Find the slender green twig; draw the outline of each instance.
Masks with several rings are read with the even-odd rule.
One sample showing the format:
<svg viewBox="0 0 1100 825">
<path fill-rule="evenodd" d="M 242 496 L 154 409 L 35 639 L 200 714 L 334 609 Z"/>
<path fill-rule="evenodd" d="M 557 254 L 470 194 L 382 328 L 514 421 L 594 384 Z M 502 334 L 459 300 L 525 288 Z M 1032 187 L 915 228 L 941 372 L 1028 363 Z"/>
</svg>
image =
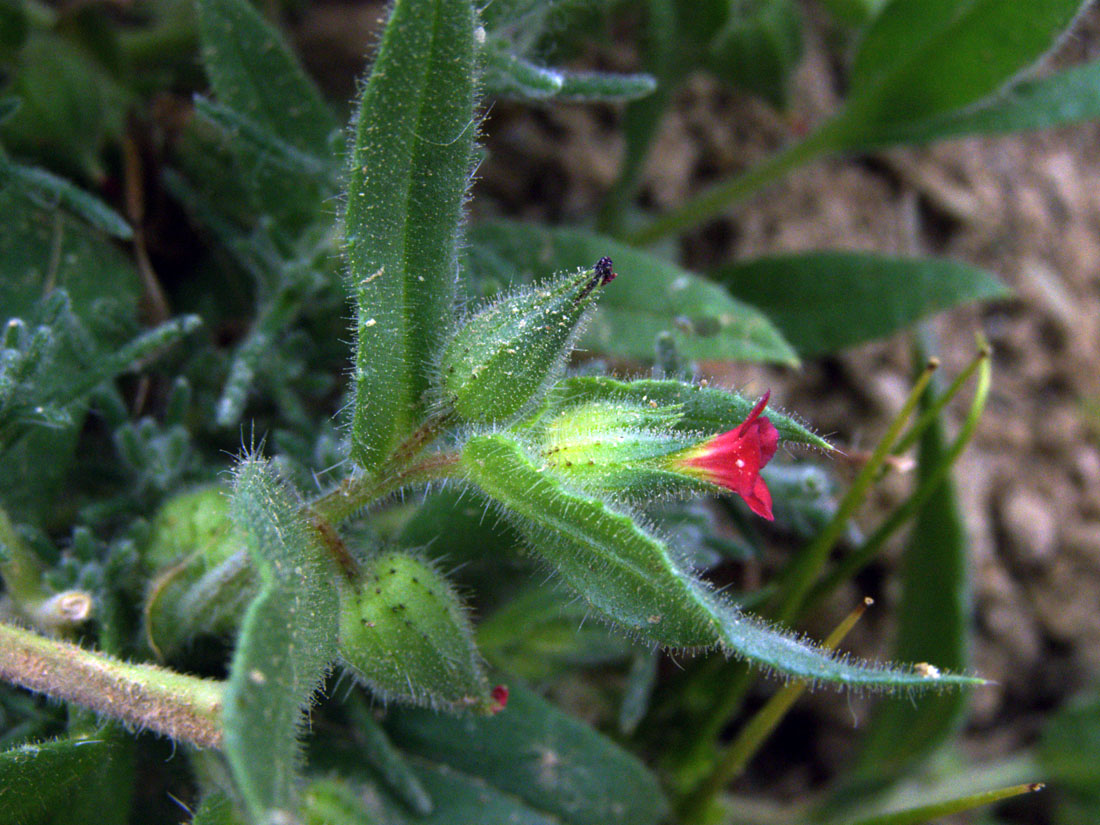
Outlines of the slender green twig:
<svg viewBox="0 0 1100 825">
<path fill-rule="evenodd" d="M 673 211 L 630 233 L 626 239 L 629 244 L 640 246 L 649 245 L 664 237 L 693 227 L 720 214 L 734 203 L 775 181 L 793 169 L 815 158 L 831 148 L 831 132 L 821 130 L 802 141 L 792 144 L 760 164 L 725 182 L 715 186 Z"/>
<path fill-rule="evenodd" d="M 987 399 L 991 382 L 990 351 L 986 348 L 981 351 L 972 366 L 979 369 L 978 384 L 966 419 L 959 434 L 944 455 L 925 480 L 902 505 L 895 509 L 891 514 L 858 549 L 847 556 L 814 587 L 806 599 L 806 607 L 817 604 L 840 584 L 861 570 L 878 552 L 888 539 L 917 514 L 929 497 L 935 493 L 974 436 Z"/>
<path fill-rule="evenodd" d="M 932 358 L 916 382 L 905 403 L 890 425 L 887 431 L 841 501 L 832 519 L 810 544 L 792 563 L 783 577 L 775 598 L 771 601 L 769 613 L 772 618 L 789 623 L 800 611 L 806 598 L 828 558 L 829 554 L 844 531 L 849 520 L 864 501 L 906 423 L 912 415 L 939 362 Z"/>
<path fill-rule="evenodd" d="M 312 504 L 312 512 L 318 517 L 332 523 L 338 523 L 350 517 L 372 503 L 408 485 L 424 483 L 449 477 L 454 469 L 461 462 L 458 452 L 433 453 L 417 462 L 378 476 L 364 476 L 347 479 L 334 490 Z"/>
<path fill-rule="evenodd" d="M 911 448 L 918 440 L 930 424 L 955 397 L 966 383 L 991 356 L 992 352 L 988 344 L 981 342 L 978 353 L 942 394 L 938 396 L 920 416 L 908 432 L 899 439 L 892 450 L 893 454 L 900 454 Z"/>
<path fill-rule="evenodd" d="M 716 796 L 722 789 L 743 772 L 748 763 L 809 685 L 805 680 L 796 680 L 783 687 L 755 714 L 741 730 L 736 738 L 719 756 L 716 764 L 710 773 L 687 799 L 681 808 L 681 820 L 686 823 L 701 822 Z M 863 602 L 844 619 L 822 643 L 824 649 L 833 650 L 851 630 L 874 601 L 866 597 Z"/>
</svg>

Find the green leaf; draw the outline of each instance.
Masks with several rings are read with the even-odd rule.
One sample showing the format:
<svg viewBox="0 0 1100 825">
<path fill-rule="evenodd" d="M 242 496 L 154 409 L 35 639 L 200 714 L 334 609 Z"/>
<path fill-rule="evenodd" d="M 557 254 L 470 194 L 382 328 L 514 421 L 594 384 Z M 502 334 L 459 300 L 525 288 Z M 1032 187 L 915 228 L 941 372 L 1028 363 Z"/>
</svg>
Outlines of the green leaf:
<svg viewBox="0 0 1100 825">
<path fill-rule="evenodd" d="M 520 281 L 530 281 L 552 272 L 587 267 L 602 256 L 610 256 L 621 279 L 601 299 L 600 306 L 580 344 L 609 354 L 652 360 L 657 334 L 670 331 L 678 348 L 685 357 L 756 361 L 797 364 L 797 357 L 764 314 L 732 298 L 719 287 L 653 255 L 583 229 L 546 227 L 509 221 L 496 221 L 479 225 L 471 231 L 471 249 L 467 257 L 467 268 L 477 277 L 507 271 Z"/>
<path fill-rule="evenodd" d="M 875 16 L 879 11 L 889 0 L 818 0 L 838 22 L 852 26 L 857 26 L 865 23 Z"/>
<path fill-rule="evenodd" d="M 953 483 L 948 477 L 919 509 L 902 563 L 901 579 L 902 593 L 894 655 L 901 660 L 931 662 L 960 672 L 969 666 L 971 607 L 968 563 L 968 542 Z M 855 769 L 855 784 L 893 782 L 931 753 L 958 728 L 967 703 L 967 692 L 959 691 L 928 698 L 917 704 L 891 697 L 884 699 L 864 736 Z M 920 444 L 916 485 L 922 484 L 946 456 L 942 422 L 938 419 L 924 431 Z M 928 392 L 923 399 L 925 409 L 932 403 Z"/>
<path fill-rule="evenodd" d="M 331 138 L 337 127 L 336 121 L 316 86 L 306 74 L 282 36 L 247 0 L 198 0 L 200 30 L 204 65 L 214 89 L 222 104 L 272 133 L 277 138 L 307 155 L 323 158 L 331 154 Z"/>
<path fill-rule="evenodd" d="M 316 219 L 330 193 L 327 176 L 291 174 L 255 139 L 255 134 L 271 133 L 270 142 L 281 141 L 307 157 L 324 158 L 332 157 L 331 139 L 336 130 L 336 122 L 320 94 L 280 35 L 247 0 L 198 0 L 199 26 L 204 66 L 221 104 L 257 126 L 233 144 L 240 158 L 246 183 L 250 186 L 256 208 L 275 217 L 279 225 L 293 231 Z"/>
<path fill-rule="evenodd" d="M 658 651 L 636 651 L 628 673 L 617 720 L 619 731 L 628 736 L 634 733 L 640 723 L 649 712 L 653 692 L 657 682 L 660 656 Z"/>
<path fill-rule="evenodd" d="M 324 156 L 317 156 L 284 140 L 258 123 L 229 107 L 197 95 L 193 100 L 196 112 L 214 124 L 229 136 L 238 140 L 247 140 L 253 144 L 255 152 L 264 156 L 265 160 L 288 173 L 310 178 L 321 176 L 333 171 L 331 160 Z"/>
<path fill-rule="evenodd" d="M 451 570 L 449 577 L 462 587 L 477 592 L 481 604 L 492 603 L 516 590 L 515 574 L 529 572 L 530 563 L 516 552 L 522 544 L 522 538 L 504 521 L 486 518 L 484 502 L 470 496 L 458 487 L 447 487 L 433 493 L 421 504 L 403 527 L 395 542 L 400 546 L 423 548 L 422 553 L 439 565 Z"/>
<path fill-rule="evenodd" d="M 540 412 L 540 419 L 564 407 L 598 401 L 630 401 L 641 403 L 655 402 L 658 407 L 677 406 L 681 416 L 673 430 L 686 433 L 720 433 L 738 426 L 746 417 L 757 401 L 727 390 L 690 384 L 675 380 L 644 379 L 632 381 L 623 381 L 603 376 L 576 376 L 565 379 L 556 386 L 546 410 Z M 767 414 L 783 440 L 830 451 L 834 448 L 827 441 L 814 433 L 794 417 L 768 406 Z"/>
<path fill-rule="evenodd" d="M 426 816 L 434 810 L 434 804 L 431 797 L 410 767 L 403 754 L 393 745 L 385 731 L 375 720 L 372 713 L 361 700 L 353 698 L 348 707 L 348 712 L 353 725 L 358 747 L 356 752 L 378 775 L 388 791 L 398 798 L 408 809 L 419 816 Z"/>
<path fill-rule="evenodd" d="M 562 87 L 557 96 L 558 100 L 583 103 L 611 103 L 626 102 L 649 96 L 656 90 L 657 82 L 652 76 L 644 73 L 630 74 L 564 71 L 562 75 Z"/>
<path fill-rule="evenodd" d="M 532 462 L 519 445 L 500 434 L 472 437 L 463 450 L 463 462 L 470 481 L 501 506 L 502 513 L 525 535 L 531 547 L 600 613 L 631 632 L 668 647 L 689 648 L 720 647 L 723 651 L 784 674 L 810 680 L 883 689 L 926 689 L 978 683 L 982 680 L 959 676 L 924 676 L 919 672 L 868 664 L 836 656 L 746 614 L 713 593 L 678 564 L 665 542 L 638 526 L 632 518 L 601 501 L 568 491 Z"/>
<path fill-rule="evenodd" d="M 571 667 L 588 666 L 623 660 L 631 654 L 631 644 L 601 624 L 585 621 L 590 610 L 560 587 L 531 585 L 480 623 L 477 629 L 478 647 L 494 667 L 532 682 L 537 682 L 562 673 Z"/>
<path fill-rule="evenodd" d="M 1007 297 L 1008 289 L 991 274 L 970 265 L 943 259 L 906 259 L 867 253 L 825 251 L 763 258 L 730 265 L 711 274 L 732 293 L 766 312 L 800 354 L 809 355 L 828 353 L 891 334 L 923 316 L 964 302 Z"/>
<path fill-rule="evenodd" d="M 315 689 L 336 655 L 337 597 L 331 581 L 336 574 L 295 506 L 290 494 L 277 480 L 265 461 L 247 457 L 237 469 L 231 515 L 238 528 L 247 535 L 248 549 L 261 581 L 260 591 L 246 613 L 233 659 L 225 695 L 224 724 L 224 749 L 245 808 L 256 822 L 295 811 L 296 771 L 305 710 Z"/>
<path fill-rule="evenodd" d="M 511 52 L 508 43 L 493 38 L 485 48 L 486 67 L 484 81 L 485 93 L 490 96 L 510 97 L 522 100 L 543 100 L 551 98 L 561 91 L 563 84 L 561 72 L 535 64 Z"/>
<path fill-rule="evenodd" d="M 20 157 L 32 158 L 64 174 L 91 181 L 103 180 L 107 174 L 101 155 L 107 143 L 121 138 L 126 109 L 131 103 L 110 74 L 83 49 L 75 46 L 70 39 L 36 24 L 13 60 L 5 61 L 5 92 L 19 97 L 23 105 L 0 126 L 5 148 Z"/>
<path fill-rule="evenodd" d="M 531 101 L 543 101 L 551 99 L 574 102 L 627 102 L 648 96 L 657 89 L 657 80 L 649 74 L 624 74 L 601 72 L 583 72 L 564 70 L 542 66 L 515 53 L 510 42 L 502 37 L 491 36 L 482 50 L 485 63 L 485 72 L 482 84 L 484 94 Z"/>
<path fill-rule="evenodd" d="M 1100 816 L 1100 695 L 1093 693 L 1076 697 L 1055 713 L 1047 723 L 1036 756 L 1046 778 L 1055 784 L 1054 790 L 1058 795 L 1058 816 L 1055 821 L 1063 825 L 1085 825 L 1096 822 Z"/>
<path fill-rule="evenodd" d="M 344 236 L 357 312 L 357 349 L 353 379 L 352 457 L 363 469 L 376 470 L 420 421 L 433 368 L 432 358 L 452 320 L 463 205 L 471 171 L 476 122 L 474 13 L 470 0 L 397 0 L 361 99 L 351 155 Z"/>
<path fill-rule="evenodd" d="M 1024 81 L 977 106 L 956 110 L 934 118 L 879 127 L 875 132 L 872 145 L 917 145 L 933 141 L 978 134 L 998 134 L 1047 129 L 1100 118 L 1100 61 L 1094 61 L 1044 78 Z"/>
<path fill-rule="evenodd" d="M 752 0 L 737 5 L 724 26 L 714 35 L 703 58 L 708 69 L 724 82 L 761 96 L 776 106 L 784 107 L 787 97 L 787 81 L 802 57 L 801 24 L 798 10 L 792 0 Z"/>
<path fill-rule="evenodd" d="M 19 521 L 39 523 L 48 518 L 64 518 L 58 494 L 70 466 L 84 412 L 80 404 L 94 386 L 118 373 L 118 349 L 135 332 L 134 318 L 141 289 L 139 278 L 127 258 L 101 235 L 62 212 L 42 208 L 35 195 L 11 181 L 0 189 L 0 209 L 6 230 L 0 233 L 0 319 L 20 318 L 22 323 L 5 326 L 4 358 L 0 362 L 0 499 Z M 49 462 L 38 459 L 49 454 Z"/>
<path fill-rule="evenodd" d="M 60 205 L 84 220 L 93 227 L 121 240 L 130 240 L 133 231 L 125 220 L 102 201 L 66 180 L 43 169 L 11 163 L 0 154 L 0 186 L 9 185 L 22 188 L 24 195 L 50 209 Z"/>
<path fill-rule="evenodd" d="M 824 130 L 839 135 L 838 148 L 856 148 L 873 139 L 878 129 L 937 116 L 964 107 L 998 91 L 1050 49 L 1083 6 L 1081 0 L 1052 0 L 1039 4 L 1010 3 L 1003 0 L 894 0 L 874 19 L 861 44 L 851 73 L 852 90 L 844 109 Z"/>
<path fill-rule="evenodd" d="M 131 743 L 119 741 L 112 735 L 56 740 L 34 745 L 25 745 L 0 753 L 0 822 L 24 825 L 73 825 L 87 821 L 94 803 L 94 820 L 109 825 L 124 825 L 128 818 L 132 791 L 133 756 Z"/>
<path fill-rule="evenodd" d="M 860 817 L 856 819 L 844 820 L 844 825 L 921 825 L 934 823 L 944 817 L 948 817 L 1017 796 L 1041 790 L 1044 786 L 1040 784 L 1025 784 L 983 792 L 897 811 Z"/>
<path fill-rule="evenodd" d="M 491 718 L 456 718 L 410 708 L 393 713 L 385 724 L 394 742 L 416 756 L 446 767 L 449 771 L 420 772 L 421 779 L 438 804 L 434 822 L 483 822 L 453 809 L 463 810 L 481 791 L 495 791 L 505 798 L 516 799 L 538 812 L 538 818 L 518 820 L 576 825 L 657 825 L 668 811 L 657 782 L 637 759 L 586 725 L 569 717 L 520 685 L 512 685 L 506 709 Z M 468 775 L 462 783 L 439 781 L 453 771 Z M 461 787 L 465 789 L 457 800 L 452 794 Z"/>
<path fill-rule="evenodd" d="M 228 795 L 220 791 L 213 791 L 204 797 L 201 804 L 196 811 L 190 825 L 248 825 Z"/>
<path fill-rule="evenodd" d="M 1002 90 L 1051 48 L 1082 6 L 1082 0 L 1052 0 L 1038 6 L 997 0 L 894 0 L 875 18 L 858 57 L 851 92 L 842 110 L 807 138 L 790 145 L 749 170 L 718 183 L 671 212 L 628 234 L 634 244 L 649 244 L 675 232 L 681 232 L 725 211 L 730 205 L 762 189 L 796 167 L 829 152 L 854 151 L 884 144 L 890 135 L 922 132 L 925 123 L 938 117 L 964 116 L 963 110 Z"/>
<path fill-rule="evenodd" d="M 293 821 L 307 825 L 372 825 L 383 822 L 389 825 L 398 821 L 387 817 L 383 820 L 376 816 L 375 794 L 369 789 L 360 789 L 349 783 L 333 778 L 313 780 L 303 792 L 302 817 Z"/>
<path fill-rule="evenodd" d="M 0 98 L 0 126 L 17 112 L 22 104 L 21 99 L 15 96 L 5 96 Z"/>
</svg>

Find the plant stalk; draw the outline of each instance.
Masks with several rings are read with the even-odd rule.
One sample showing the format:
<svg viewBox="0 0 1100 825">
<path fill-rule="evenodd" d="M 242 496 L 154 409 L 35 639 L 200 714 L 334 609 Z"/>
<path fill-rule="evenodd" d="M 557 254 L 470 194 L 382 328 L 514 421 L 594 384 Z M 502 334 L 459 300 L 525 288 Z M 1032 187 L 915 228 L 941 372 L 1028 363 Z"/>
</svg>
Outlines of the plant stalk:
<svg viewBox="0 0 1100 825">
<path fill-rule="evenodd" d="M 413 464 L 378 476 L 363 476 L 346 479 L 336 489 L 317 500 L 312 506 L 312 513 L 318 518 L 331 523 L 339 523 L 375 501 L 407 485 L 427 482 L 449 477 L 453 469 L 460 464 L 461 457 L 457 452 L 435 453 Z"/>
<path fill-rule="evenodd" d="M 906 423 L 912 415 L 940 362 L 933 358 L 915 383 L 905 403 L 840 503 L 832 519 L 810 544 L 794 561 L 784 577 L 768 611 L 771 617 L 779 621 L 790 623 L 799 613 L 831 551 L 842 534 L 849 520 L 864 501 Z"/>
<path fill-rule="evenodd" d="M 667 236 L 689 229 L 721 214 L 732 205 L 778 179 L 793 169 L 817 157 L 830 149 L 832 137 L 831 131 L 825 128 L 771 156 L 762 163 L 713 187 L 671 212 L 628 234 L 625 242 L 637 246 L 647 246 Z"/>
<path fill-rule="evenodd" d="M 808 681 L 796 680 L 783 687 L 758 711 L 740 731 L 737 737 L 718 757 L 717 764 L 699 786 L 686 800 L 681 809 L 681 820 L 686 823 L 706 821 L 705 815 L 718 793 L 734 779 L 742 773 L 749 762 L 808 686 Z M 873 599 L 865 598 L 832 632 L 822 643 L 823 649 L 834 650 L 873 603 Z"/>
<path fill-rule="evenodd" d="M 127 663 L 103 653 L 90 651 L 68 642 L 49 638 L 10 624 L 0 623 L 0 680 L 58 699 L 75 703 L 138 729 L 147 729 L 201 748 L 220 747 L 222 742 L 221 720 L 223 685 L 215 681 L 184 675 L 155 665 Z"/>
</svg>

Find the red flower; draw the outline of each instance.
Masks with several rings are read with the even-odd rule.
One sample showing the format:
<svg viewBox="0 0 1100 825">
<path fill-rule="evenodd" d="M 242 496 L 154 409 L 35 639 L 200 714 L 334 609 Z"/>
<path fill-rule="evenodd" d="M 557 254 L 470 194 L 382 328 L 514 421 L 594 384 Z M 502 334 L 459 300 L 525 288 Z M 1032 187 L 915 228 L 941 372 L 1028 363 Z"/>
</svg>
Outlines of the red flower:
<svg viewBox="0 0 1100 825">
<path fill-rule="evenodd" d="M 713 484 L 728 488 L 742 497 L 753 512 L 769 520 L 773 520 L 771 495 L 759 471 L 771 460 L 778 446 L 778 431 L 768 418 L 761 415 L 770 397 L 768 390 L 741 424 L 737 428 L 716 436 L 683 453 L 677 461 L 678 468 Z"/>
</svg>

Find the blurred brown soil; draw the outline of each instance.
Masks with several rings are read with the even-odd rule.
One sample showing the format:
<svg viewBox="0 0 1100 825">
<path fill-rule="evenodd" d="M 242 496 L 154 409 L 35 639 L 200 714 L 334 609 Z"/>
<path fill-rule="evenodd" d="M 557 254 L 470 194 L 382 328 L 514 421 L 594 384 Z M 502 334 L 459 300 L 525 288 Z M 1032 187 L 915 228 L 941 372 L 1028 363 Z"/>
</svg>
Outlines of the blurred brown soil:
<svg viewBox="0 0 1100 825">
<path fill-rule="evenodd" d="M 767 253 L 832 248 L 952 256 L 995 271 L 1016 293 L 1011 300 L 956 310 L 935 319 L 944 375 L 954 376 L 974 356 L 974 334 L 981 330 L 994 346 L 994 389 L 978 436 L 954 472 L 972 545 L 976 629 L 974 668 L 997 683 L 975 692 L 966 743 L 976 759 L 995 759 L 1034 741 L 1047 714 L 1067 698 L 1100 680 L 1100 182 L 1100 125 L 1084 125 L 1031 136 L 958 140 L 928 148 L 816 162 L 683 239 L 683 259 L 696 269 Z M 641 201 L 658 211 L 672 208 L 708 183 L 751 165 L 836 109 L 838 98 L 837 56 L 824 47 L 821 20 L 807 5 L 807 56 L 794 80 L 791 110 L 781 115 L 759 102 L 721 89 L 707 78 L 693 78 L 680 93 L 648 167 Z M 613 182 L 621 150 L 616 110 L 597 107 L 536 108 L 496 103 L 484 124 L 489 158 L 481 169 L 475 209 L 557 222 L 590 217 Z M 771 386 L 780 405 L 797 411 L 848 450 L 870 449 L 906 395 L 910 369 L 908 339 L 899 335 L 790 372 L 747 365 L 713 365 L 717 380 L 755 392 Z M 339 4 L 324 4 L 305 21 L 300 44 L 322 75 L 339 78 L 341 94 L 377 29 L 378 6 L 357 6 L 351 23 Z M 852 725 L 866 719 L 865 703 L 824 693 L 810 699 L 826 720 L 825 742 L 851 739 Z M 1100 48 L 1100 9 L 1083 17 L 1046 69 L 1097 58 Z M 885 655 L 897 587 L 884 575 L 880 603 L 853 644 L 869 655 Z M 632 52 L 610 46 L 595 57 L 601 65 L 632 69 Z M 882 493 L 879 508 L 901 499 L 909 480 L 895 478 Z M 965 411 L 958 405 L 949 411 L 949 430 L 955 430 Z M 888 552 L 883 572 L 901 548 Z"/>
</svg>

